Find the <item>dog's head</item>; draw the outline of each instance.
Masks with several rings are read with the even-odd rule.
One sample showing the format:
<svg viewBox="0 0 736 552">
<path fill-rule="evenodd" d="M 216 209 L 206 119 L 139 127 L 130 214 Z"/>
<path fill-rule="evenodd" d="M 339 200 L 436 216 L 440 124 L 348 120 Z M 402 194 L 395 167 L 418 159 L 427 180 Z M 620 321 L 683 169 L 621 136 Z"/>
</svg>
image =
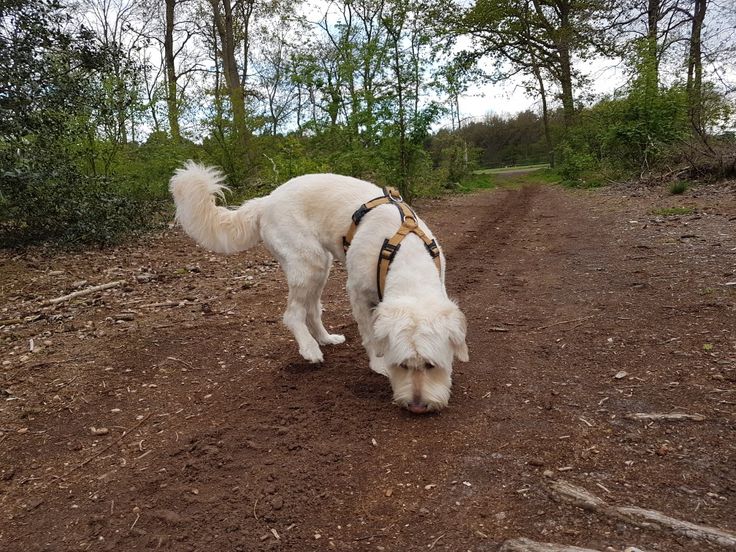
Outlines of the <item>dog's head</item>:
<svg viewBox="0 0 736 552">
<path fill-rule="evenodd" d="M 454 357 L 463 362 L 468 362 L 468 349 L 465 341 L 467 320 L 456 304 L 448 299 L 418 303 L 398 300 L 381 302 L 375 309 L 373 324 L 376 341 L 375 346 L 379 355 L 383 357 L 394 394 L 394 401 L 414 413 L 423 413 L 440 410 L 446 406 L 450 397 L 452 366 Z"/>
</svg>

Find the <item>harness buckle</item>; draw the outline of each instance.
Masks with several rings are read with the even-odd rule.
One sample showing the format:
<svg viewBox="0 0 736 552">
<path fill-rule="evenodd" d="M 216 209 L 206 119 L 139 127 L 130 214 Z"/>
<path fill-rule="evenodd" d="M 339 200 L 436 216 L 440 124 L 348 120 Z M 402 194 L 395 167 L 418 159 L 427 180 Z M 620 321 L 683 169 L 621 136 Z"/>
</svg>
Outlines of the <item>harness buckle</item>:
<svg viewBox="0 0 736 552">
<path fill-rule="evenodd" d="M 395 256 L 401 245 L 402 244 L 398 244 L 394 245 L 390 243 L 388 238 L 386 238 L 381 249 L 381 253 L 380 254 L 382 259 L 392 262 Z"/>
<path fill-rule="evenodd" d="M 364 203 L 353 213 L 352 218 L 353 221 L 356 226 L 359 224 L 362 219 L 370 210 Z"/>
<path fill-rule="evenodd" d="M 425 244 L 425 246 L 428 251 L 430 255 L 433 259 L 438 257 L 440 254 L 439 248 L 434 239 L 430 242 Z"/>
</svg>

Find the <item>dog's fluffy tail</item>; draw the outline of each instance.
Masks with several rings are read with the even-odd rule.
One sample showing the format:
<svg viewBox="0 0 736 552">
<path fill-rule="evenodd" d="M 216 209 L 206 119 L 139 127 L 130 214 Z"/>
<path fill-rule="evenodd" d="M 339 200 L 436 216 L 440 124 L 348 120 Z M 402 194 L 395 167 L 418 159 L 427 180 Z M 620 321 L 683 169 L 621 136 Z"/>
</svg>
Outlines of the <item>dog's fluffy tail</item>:
<svg viewBox="0 0 736 552">
<path fill-rule="evenodd" d="M 228 188 L 223 184 L 224 176 L 216 169 L 203 166 L 189 160 L 182 168 L 178 169 L 170 181 L 169 187 L 176 205 L 176 218 L 188 235 L 201 245 L 217 253 L 232 253 L 245 250 L 257 244 L 260 240 L 260 216 L 265 198 L 258 198 L 246 202 L 236 210 L 216 205 L 216 197 L 223 197 L 223 192 Z"/>
</svg>

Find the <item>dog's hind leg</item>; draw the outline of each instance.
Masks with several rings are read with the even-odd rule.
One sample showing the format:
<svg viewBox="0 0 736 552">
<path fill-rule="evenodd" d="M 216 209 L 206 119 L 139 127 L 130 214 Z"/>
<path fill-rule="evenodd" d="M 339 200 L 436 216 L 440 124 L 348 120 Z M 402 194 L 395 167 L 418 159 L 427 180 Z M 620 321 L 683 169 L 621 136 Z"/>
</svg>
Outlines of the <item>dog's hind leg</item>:
<svg viewBox="0 0 736 552">
<path fill-rule="evenodd" d="M 289 293 L 287 303 L 287 307 L 283 317 L 284 323 L 292 332 L 298 344 L 301 356 L 310 362 L 317 363 L 323 361 L 323 355 L 318 343 L 311 334 L 306 323 L 307 313 L 307 303 L 309 295 L 308 289 L 301 285 L 293 285 L 290 281 L 289 286 Z"/>
<path fill-rule="evenodd" d="M 328 278 L 332 261 L 331 255 L 329 253 L 324 257 L 322 270 L 318 277 L 315 274 L 315 281 L 320 280 L 309 300 L 307 308 L 307 325 L 313 337 L 322 345 L 331 345 L 340 344 L 345 341 L 345 336 L 338 334 L 330 334 L 323 325 L 322 318 L 322 311 L 321 296 Z"/>
</svg>

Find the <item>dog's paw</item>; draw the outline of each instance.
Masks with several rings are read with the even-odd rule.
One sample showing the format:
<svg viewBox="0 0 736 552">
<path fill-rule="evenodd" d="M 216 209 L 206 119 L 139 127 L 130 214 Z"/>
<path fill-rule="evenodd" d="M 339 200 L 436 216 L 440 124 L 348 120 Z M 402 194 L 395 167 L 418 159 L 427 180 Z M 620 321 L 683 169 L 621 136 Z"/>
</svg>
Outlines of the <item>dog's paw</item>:
<svg viewBox="0 0 736 552">
<path fill-rule="evenodd" d="M 321 345 L 335 345 L 344 343 L 345 339 L 344 335 L 336 334 L 330 334 L 319 340 Z"/>
<path fill-rule="evenodd" d="M 299 351 L 300 355 L 306 360 L 311 363 L 322 363 L 324 359 L 323 354 L 319 347 L 315 345 L 314 347 L 310 347 L 300 348 Z"/>
</svg>

